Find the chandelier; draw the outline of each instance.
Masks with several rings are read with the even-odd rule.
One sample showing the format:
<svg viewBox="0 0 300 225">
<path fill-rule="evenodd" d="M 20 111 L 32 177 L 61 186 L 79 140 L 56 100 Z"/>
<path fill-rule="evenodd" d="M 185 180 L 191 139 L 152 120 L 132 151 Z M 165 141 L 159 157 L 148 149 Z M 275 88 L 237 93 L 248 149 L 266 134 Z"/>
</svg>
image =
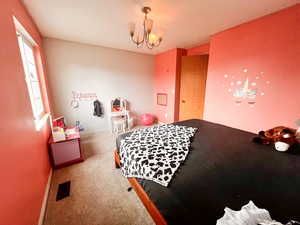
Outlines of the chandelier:
<svg viewBox="0 0 300 225">
<path fill-rule="evenodd" d="M 162 37 L 159 36 L 153 33 L 152 34 L 153 21 L 147 17 L 148 13 L 150 13 L 151 9 L 150 7 L 143 7 L 142 10 L 143 14 L 144 12 L 143 31 L 141 36 L 138 30 L 136 33 L 135 28 L 135 24 L 132 23 L 130 26 L 130 35 L 131 39 L 133 42 L 137 47 L 142 47 L 144 44 L 148 47 L 146 48 L 152 49 L 159 46 L 162 40 Z"/>
</svg>

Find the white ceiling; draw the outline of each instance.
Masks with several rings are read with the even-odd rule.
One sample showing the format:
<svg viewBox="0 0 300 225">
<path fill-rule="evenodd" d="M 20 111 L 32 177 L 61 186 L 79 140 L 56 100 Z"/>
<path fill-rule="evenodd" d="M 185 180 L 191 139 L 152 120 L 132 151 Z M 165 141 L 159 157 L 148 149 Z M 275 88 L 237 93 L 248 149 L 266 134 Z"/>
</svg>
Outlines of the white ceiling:
<svg viewBox="0 0 300 225">
<path fill-rule="evenodd" d="M 177 47 L 182 48 L 186 48 L 209 42 L 209 36 L 226 29 L 254 19 L 271 13 L 295 4 L 300 0 L 23 0 L 25 5 L 34 19 L 43 36 L 77 42 L 121 49 L 132 51 L 154 54 Z M 140 10 L 143 4 L 149 5 L 153 8 L 149 16 L 154 20 L 154 32 L 163 34 L 163 41 L 159 48 L 151 50 L 144 48 L 137 49 L 129 39 L 128 24 L 131 22 L 142 23 L 143 15 Z"/>
</svg>

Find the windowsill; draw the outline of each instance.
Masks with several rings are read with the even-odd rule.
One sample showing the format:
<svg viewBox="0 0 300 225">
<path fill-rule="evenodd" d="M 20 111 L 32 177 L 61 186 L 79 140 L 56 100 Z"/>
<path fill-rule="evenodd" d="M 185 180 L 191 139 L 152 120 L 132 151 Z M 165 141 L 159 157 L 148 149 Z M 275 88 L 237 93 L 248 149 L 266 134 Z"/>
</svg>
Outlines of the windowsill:
<svg viewBox="0 0 300 225">
<path fill-rule="evenodd" d="M 37 131 L 40 131 L 41 129 L 45 124 L 50 115 L 50 113 L 46 113 L 40 118 L 42 119 L 35 120 L 35 126 Z"/>
</svg>

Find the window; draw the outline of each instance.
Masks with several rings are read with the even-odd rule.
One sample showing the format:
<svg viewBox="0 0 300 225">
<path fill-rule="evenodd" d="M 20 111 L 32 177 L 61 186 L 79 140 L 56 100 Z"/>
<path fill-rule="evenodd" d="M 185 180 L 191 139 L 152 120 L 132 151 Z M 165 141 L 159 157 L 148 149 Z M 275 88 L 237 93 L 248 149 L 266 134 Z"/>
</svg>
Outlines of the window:
<svg viewBox="0 0 300 225">
<path fill-rule="evenodd" d="M 43 100 L 40 87 L 39 76 L 38 76 L 36 63 L 34 50 L 37 46 L 33 40 L 25 30 L 14 17 L 17 30 L 17 37 L 23 63 L 25 75 L 25 78 L 29 94 L 35 123 L 37 130 L 39 130 L 44 123 L 47 118 L 44 108 Z"/>
</svg>

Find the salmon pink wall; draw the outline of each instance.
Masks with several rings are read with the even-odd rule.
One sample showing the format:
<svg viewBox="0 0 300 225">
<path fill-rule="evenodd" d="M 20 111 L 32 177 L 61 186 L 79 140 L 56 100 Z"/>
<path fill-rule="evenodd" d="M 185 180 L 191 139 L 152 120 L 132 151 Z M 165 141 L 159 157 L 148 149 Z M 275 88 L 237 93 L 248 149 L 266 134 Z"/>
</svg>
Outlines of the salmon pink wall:
<svg viewBox="0 0 300 225">
<path fill-rule="evenodd" d="M 209 54 L 209 49 L 210 45 L 208 44 L 204 44 L 202 45 L 201 45 L 191 48 L 187 50 L 187 54 L 188 56 L 197 55 Z"/>
<path fill-rule="evenodd" d="M 170 123 L 178 120 L 179 98 L 180 78 L 179 80 L 180 75 L 181 65 L 181 56 L 187 53 L 184 49 L 173 49 L 166 52 L 159 54 L 155 56 L 155 70 L 154 89 L 155 97 L 154 95 L 155 103 L 155 114 L 159 122 Z M 157 93 L 166 93 L 168 96 L 167 102 L 167 106 L 157 105 L 156 98 L 157 100 Z"/>
<path fill-rule="evenodd" d="M 0 84 L 1 102 L 1 114 L 0 121 L 1 125 L 0 134 L 0 147 L 1 151 L 0 164 L 1 189 L 0 194 L 1 201 L 0 206 L 1 217 L 0 222 L 1 225 L 32 225 L 38 223 L 39 216 L 50 168 L 47 151 L 47 141 L 49 134 L 49 127 L 45 126 L 41 131 L 36 131 L 29 97 L 25 81 L 25 77 L 17 40 L 13 19 L 13 15 L 20 21 L 37 43 L 41 46 L 41 37 L 36 27 L 27 13 L 18 0 L 1 1 L 0 14 L 0 25 L 1 33 L 0 52 L 1 64 L 0 68 L 1 80 Z M 44 108 L 49 109 L 48 102 Z M 42 94 L 47 98 L 46 92 Z M 46 90 L 46 86 L 43 86 L 43 90 Z M 44 77 L 40 78 L 43 82 Z"/>
<path fill-rule="evenodd" d="M 300 118 L 300 92 L 299 90 L 300 80 L 300 4 L 225 31 L 217 34 L 211 37 L 210 48 L 210 57 L 206 90 L 205 113 L 204 119 L 220 123 L 245 130 L 256 132 L 262 129 L 267 129 L 277 125 L 283 125 L 294 126 L 293 121 Z M 237 88 L 244 87 L 248 77 L 248 90 L 257 91 L 256 98 L 252 99 L 234 98 L 233 94 Z"/>
<path fill-rule="evenodd" d="M 175 94 L 176 70 L 176 63 L 177 57 L 176 59 L 177 53 L 176 55 L 177 50 L 175 49 L 159 54 L 155 56 L 155 76 L 154 85 L 155 94 L 154 98 L 155 102 L 155 110 L 157 119 L 161 122 L 169 123 L 174 121 L 174 116 Z M 157 93 L 166 93 L 168 96 L 167 102 L 167 106 L 156 105 L 156 97 Z"/>
</svg>

